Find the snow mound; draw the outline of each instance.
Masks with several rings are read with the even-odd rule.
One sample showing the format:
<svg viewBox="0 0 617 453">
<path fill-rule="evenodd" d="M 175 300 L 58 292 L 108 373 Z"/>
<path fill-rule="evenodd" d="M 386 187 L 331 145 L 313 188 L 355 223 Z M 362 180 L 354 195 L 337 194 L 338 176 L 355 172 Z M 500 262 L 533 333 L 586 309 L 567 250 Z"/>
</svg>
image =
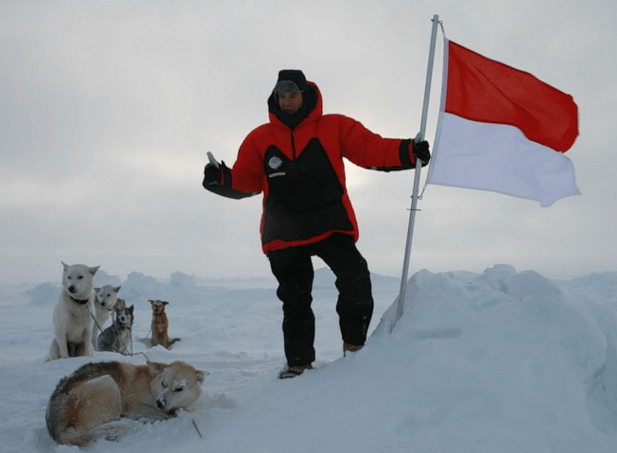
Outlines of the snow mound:
<svg viewBox="0 0 617 453">
<path fill-rule="evenodd" d="M 276 374 L 284 365 L 280 324 L 282 315 L 273 281 L 211 280 L 174 272 L 166 283 L 134 271 L 123 281 L 120 296 L 136 307 L 134 338 L 147 336 L 151 315 L 148 298 L 169 300 L 170 335 L 183 338 L 170 351 L 134 342 L 134 350 L 160 362 L 183 360 L 211 373 L 204 385 L 204 394 L 192 411 L 172 420 L 144 425 L 143 431 L 117 442 L 98 441 L 89 452 L 125 452 L 148 449 L 184 452 L 364 452 L 455 451 L 461 453 L 613 452 L 617 441 L 617 273 L 594 274 L 569 281 L 552 281 L 531 270 L 518 272 L 510 265 L 497 265 L 479 274 L 462 271 L 439 273 L 422 270 L 410 278 L 403 314 L 390 333 L 397 304 L 398 281 L 375 276 L 381 283 L 375 286 L 376 314 L 383 314 L 362 350 L 343 358 L 335 308 L 336 292 L 331 277 L 319 271 L 313 304 L 317 321 L 317 367 L 292 380 L 279 381 Z M 47 401 L 58 380 L 89 360 L 121 360 L 143 364 L 144 356 L 127 357 L 97 352 L 93 359 L 80 358 L 43 362 L 53 334 L 51 315 L 59 286 L 43 283 L 31 289 L 0 287 L 0 375 L 4 383 L 0 395 L 5 407 L 0 425 L 1 451 L 64 452 L 79 450 L 55 444 L 46 432 L 44 417 Z"/>
</svg>

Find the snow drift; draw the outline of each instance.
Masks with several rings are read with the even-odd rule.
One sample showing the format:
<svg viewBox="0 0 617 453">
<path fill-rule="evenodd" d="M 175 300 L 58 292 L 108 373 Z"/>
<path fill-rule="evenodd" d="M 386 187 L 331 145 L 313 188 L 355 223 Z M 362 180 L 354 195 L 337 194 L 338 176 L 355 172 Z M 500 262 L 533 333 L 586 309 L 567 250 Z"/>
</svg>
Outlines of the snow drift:
<svg viewBox="0 0 617 453">
<path fill-rule="evenodd" d="M 314 307 L 317 321 L 317 368 L 293 380 L 279 381 L 276 376 L 284 364 L 280 326 L 283 315 L 271 280 L 210 280 L 175 272 L 165 283 L 134 271 L 124 280 L 101 271 L 96 284 L 122 284 L 120 296 L 137 307 L 132 349 L 157 361 L 183 360 L 211 373 L 204 385 L 204 395 L 190 413 L 184 413 L 176 419 L 144 425 L 143 431 L 119 442 L 98 441 L 89 451 L 98 452 L 166 451 L 185 452 L 450 452 L 465 453 L 614 452 L 617 438 L 617 273 L 594 274 L 567 281 L 548 280 L 534 271 L 518 272 L 510 265 L 497 265 L 480 274 L 461 271 L 435 274 L 423 269 L 410 279 L 404 313 L 390 335 L 389 330 L 396 310 L 397 278 L 374 276 L 376 314 L 370 339 L 363 351 L 343 357 L 335 310 L 336 293 L 329 270 L 317 272 Z M 48 398 L 60 378 L 90 360 L 120 360 L 143 364 L 145 357 L 96 352 L 94 359 L 80 358 L 43 362 L 53 335 L 51 316 L 59 289 L 56 283 L 43 283 L 35 287 L 0 286 L 0 376 L 2 380 L 1 451 L 56 452 L 79 451 L 74 447 L 55 445 L 46 431 L 44 417 Z M 148 336 L 151 298 L 168 300 L 169 334 L 183 338 L 172 349 L 148 348 L 139 340 Z"/>
</svg>

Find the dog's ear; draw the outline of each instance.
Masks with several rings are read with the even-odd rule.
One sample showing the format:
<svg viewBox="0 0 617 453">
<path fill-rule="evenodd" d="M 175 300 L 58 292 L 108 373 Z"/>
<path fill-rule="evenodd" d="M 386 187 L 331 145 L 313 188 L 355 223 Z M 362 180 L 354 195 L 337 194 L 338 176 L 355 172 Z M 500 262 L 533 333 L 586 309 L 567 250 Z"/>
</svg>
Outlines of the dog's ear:
<svg viewBox="0 0 617 453">
<path fill-rule="evenodd" d="M 149 302 L 153 305 L 155 301 L 153 300 L 148 300 L 148 302 Z"/>
<path fill-rule="evenodd" d="M 203 381 L 204 383 L 206 377 L 210 374 L 209 372 L 200 370 L 196 370 L 196 379 L 199 384 L 203 384 Z"/>
<path fill-rule="evenodd" d="M 120 291 L 121 287 L 121 285 L 119 286 L 113 287 L 114 292 L 118 293 Z"/>
<path fill-rule="evenodd" d="M 169 303 L 170 302 L 164 301 L 162 301 L 163 305 L 168 305 Z"/>
<path fill-rule="evenodd" d="M 69 267 L 71 267 L 62 261 L 60 262 L 62 263 L 64 270 L 65 270 Z"/>
<path fill-rule="evenodd" d="M 89 272 L 93 275 L 95 275 L 98 270 L 101 267 L 99 266 L 94 266 L 96 267 L 91 267 L 89 268 Z"/>
<path fill-rule="evenodd" d="M 134 305 L 131 305 L 128 309 L 131 313 L 132 314 L 134 309 Z"/>
<path fill-rule="evenodd" d="M 157 373 L 159 373 L 165 369 L 168 365 L 163 363 L 147 361 L 147 365 Z"/>
<path fill-rule="evenodd" d="M 98 288 L 96 287 L 94 288 L 95 292 L 99 292 L 101 289 L 99 286 Z"/>
</svg>

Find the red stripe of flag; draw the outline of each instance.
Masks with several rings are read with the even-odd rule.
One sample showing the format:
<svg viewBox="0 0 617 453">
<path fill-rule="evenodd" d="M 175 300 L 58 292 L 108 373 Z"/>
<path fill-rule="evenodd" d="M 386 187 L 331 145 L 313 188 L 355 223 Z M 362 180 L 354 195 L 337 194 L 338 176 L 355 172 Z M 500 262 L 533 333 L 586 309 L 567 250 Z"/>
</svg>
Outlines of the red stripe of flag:
<svg viewBox="0 0 617 453">
<path fill-rule="evenodd" d="M 446 112 L 471 120 L 480 122 L 511 125 L 519 128 L 528 139 L 558 151 L 565 152 L 572 146 L 578 134 L 578 109 L 571 96 L 541 81 L 531 74 L 485 57 L 449 40 L 449 49 Z"/>
</svg>

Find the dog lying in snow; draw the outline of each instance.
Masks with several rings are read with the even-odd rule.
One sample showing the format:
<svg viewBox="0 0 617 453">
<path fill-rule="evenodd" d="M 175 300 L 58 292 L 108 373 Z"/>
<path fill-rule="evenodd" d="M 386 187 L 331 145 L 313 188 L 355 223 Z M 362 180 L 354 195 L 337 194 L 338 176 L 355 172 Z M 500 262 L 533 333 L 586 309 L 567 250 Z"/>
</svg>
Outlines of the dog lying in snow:
<svg viewBox="0 0 617 453">
<path fill-rule="evenodd" d="M 176 361 L 170 364 L 165 364 L 152 362 L 139 366 L 128 363 L 114 362 L 89 363 L 79 368 L 69 376 L 61 379 L 49 400 L 46 413 L 46 425 L 51 436 L 57 443 L 86 446 L 98 439 L 117 440 L 122 437 L 137 431 L 142 425 L 136 422 L 131 424 L 119 420 L 123 417 L 134 419 L 164 420 L 175 416 L 179 410 L 189 408 L 198 400 L 202 391 L 201 386 L 208 374 L 180 361 Z"/>
</svg>

